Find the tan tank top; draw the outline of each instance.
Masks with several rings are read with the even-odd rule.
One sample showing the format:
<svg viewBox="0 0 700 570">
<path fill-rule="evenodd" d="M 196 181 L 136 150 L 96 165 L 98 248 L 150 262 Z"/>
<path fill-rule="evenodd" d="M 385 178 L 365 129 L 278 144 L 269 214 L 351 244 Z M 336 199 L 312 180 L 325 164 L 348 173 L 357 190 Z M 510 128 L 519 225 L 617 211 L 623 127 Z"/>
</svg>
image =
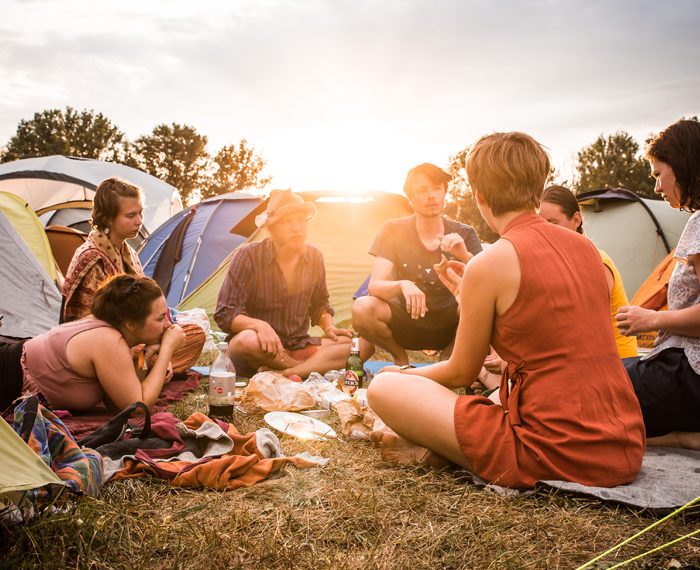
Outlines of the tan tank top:
<svg viewBox="0 0 700 570">
<path fill-rule="evenodd" d="M 78 320 L 57 326 L 42 334 L 27 341 L 24 345 L 21 360 L 23 375 L 23 393 L 40 392 L 46 399 L 52 409 L 64 409 L 79 410 L 91 408 L 103 400 L 105 393 L 97 378 L 88 378 L 78 375 L 72 368 L 67 358 L 66 347 L 69 340 L 78 333 L 101 327 L 110 327 L 109 323 L 99 320 Z"/>
</svg>

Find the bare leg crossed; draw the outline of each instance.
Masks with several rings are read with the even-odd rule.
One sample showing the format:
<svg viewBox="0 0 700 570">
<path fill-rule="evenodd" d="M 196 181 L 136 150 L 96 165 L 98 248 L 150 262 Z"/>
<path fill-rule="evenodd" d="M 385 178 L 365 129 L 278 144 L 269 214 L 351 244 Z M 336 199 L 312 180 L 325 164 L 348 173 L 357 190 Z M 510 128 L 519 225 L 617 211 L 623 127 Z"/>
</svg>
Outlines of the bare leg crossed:
<svg viewBox="0 0 700 570">
<path fill-rule="evenodd" d="M 647 438 L 647 446 L 660 446 L 698 450 L 700 450 L 700 432 L 683 432 L 676 431 L 660 436 Z"/>
<path fill-rule="evenodd" d="M 386 459 L 400 464 L 419 463 L 430 465 L 444 465 L 446 460 L 471 470 L 468 459 L 463 455 L 456 436 L 454 421 L 454 407 L 458 396 L 452 391 L 424 377 L 393 372 L 377 374 L 368 388 L 368 399 L 371 407 L 387 426 L 389 430 L 381 429 L 371 434 L 371 439 L 382 447 L 382 456 Z"/>
<path fill-rule="evenodd" d="M 396 365 L 405 365 L 410 363 L 405 349 L 398 344 L 394 338 L 388 324 L 391 319 L 391 310 L 386 302 L 376 297 L 370 296 L 364 296 L 355 300 L 352 307 L 352 321 L 354 329 L 358 331 L 363 339 L 372 344 L 377 345 L 390 352 Z"/>
<path fill-rule="evenodd" d="M 228 354 L 233 361 L 242 361 L 246 362 L 251 370 L 256 371 L 261 368 L 276 370 L 282 370 L 288 367 L 297 365 L 300 363 L 287 354 L 276 357 L 262 350 L 256 331 L 250 330 L 244 330 L 234 336 L 229 343 Z"/>
<path fill-rule="evenodd" d="M 282 371 L 284 375 L 296 374 L 303 378 L 307 378 L 311 372 L 317 372 L 323 374 L 330 370 L 343 368 L 350 353 L 351 343 L 350 339 L 346 337 L 338 337 L 337 342 L 327 338 L 321 339 L 321 347 L 310 357 L 289 367 L 284 367 Z M 363 361 L 371 355 L 364 356 L 361 354 Z"/>
</svg>

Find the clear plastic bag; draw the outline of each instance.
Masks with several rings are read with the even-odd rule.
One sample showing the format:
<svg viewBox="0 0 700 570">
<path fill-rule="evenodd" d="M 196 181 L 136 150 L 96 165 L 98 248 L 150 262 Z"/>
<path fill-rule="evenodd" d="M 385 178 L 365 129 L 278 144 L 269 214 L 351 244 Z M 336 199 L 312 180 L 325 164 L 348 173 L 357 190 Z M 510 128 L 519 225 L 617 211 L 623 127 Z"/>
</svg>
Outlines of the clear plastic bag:
<svg viewBox="0 0 700 570">
<path fill-rule="evenodd" d="M 243 394 L 240 404 L 240 408 L 247 413 L 259 411 L 298 411 L 312 408 L 316 406 L 316 392 L 312 385 L 307 385 L 303 383 L 293 382 L 279 373 L 270 371 L 256 373 L 250 380 Z"/>
<path fill-rule="evenodd" d="M 211 352 L 216 350 L 216 343 L 220 340 L 212 338 L 212 333 L 209 319 L 205 309 L 201 308 L 194 308 L 176 312 L 175 321 L 178 324 L 195 324 L 200 326 L 203 330 L 207 337 L 204 345 L 201 352 Z"/>
</svg>

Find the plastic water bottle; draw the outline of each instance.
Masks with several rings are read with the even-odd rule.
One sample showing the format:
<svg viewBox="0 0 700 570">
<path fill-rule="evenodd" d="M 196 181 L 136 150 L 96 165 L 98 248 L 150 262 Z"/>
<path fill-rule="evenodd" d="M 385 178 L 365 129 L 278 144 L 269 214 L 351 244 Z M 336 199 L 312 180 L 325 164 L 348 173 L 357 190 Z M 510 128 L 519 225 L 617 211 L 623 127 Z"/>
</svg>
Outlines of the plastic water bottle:
<svg viewBox="0 0 700 570">
<path fill-rule="evenodd" d="M 232 417 L 234 409 L 234 405 L 236 385 L 236 379 L 235 368 L 231 360 L 227 355 L 228 344 L 225 342 L 221 342 L 216 345 L 220 353 L 210 368 L 208 396 L 209 412 L 209 418 L 224 419 Z"/>
</svg>

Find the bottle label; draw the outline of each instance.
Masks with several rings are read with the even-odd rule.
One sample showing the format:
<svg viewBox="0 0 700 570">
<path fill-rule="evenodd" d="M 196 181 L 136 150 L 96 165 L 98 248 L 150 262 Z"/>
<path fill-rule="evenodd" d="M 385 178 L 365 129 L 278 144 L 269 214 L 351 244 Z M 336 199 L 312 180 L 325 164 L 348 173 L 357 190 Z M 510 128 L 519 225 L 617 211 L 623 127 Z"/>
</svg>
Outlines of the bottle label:
<svg viewBox="0 0 700 570">
<path fill-rule="evenodd" d="M 346 370 L 344 378 L 345 391 L 351 394 L 360 387 L 360 378 L 356 372 L 352 370 Z"/>
</svg>

